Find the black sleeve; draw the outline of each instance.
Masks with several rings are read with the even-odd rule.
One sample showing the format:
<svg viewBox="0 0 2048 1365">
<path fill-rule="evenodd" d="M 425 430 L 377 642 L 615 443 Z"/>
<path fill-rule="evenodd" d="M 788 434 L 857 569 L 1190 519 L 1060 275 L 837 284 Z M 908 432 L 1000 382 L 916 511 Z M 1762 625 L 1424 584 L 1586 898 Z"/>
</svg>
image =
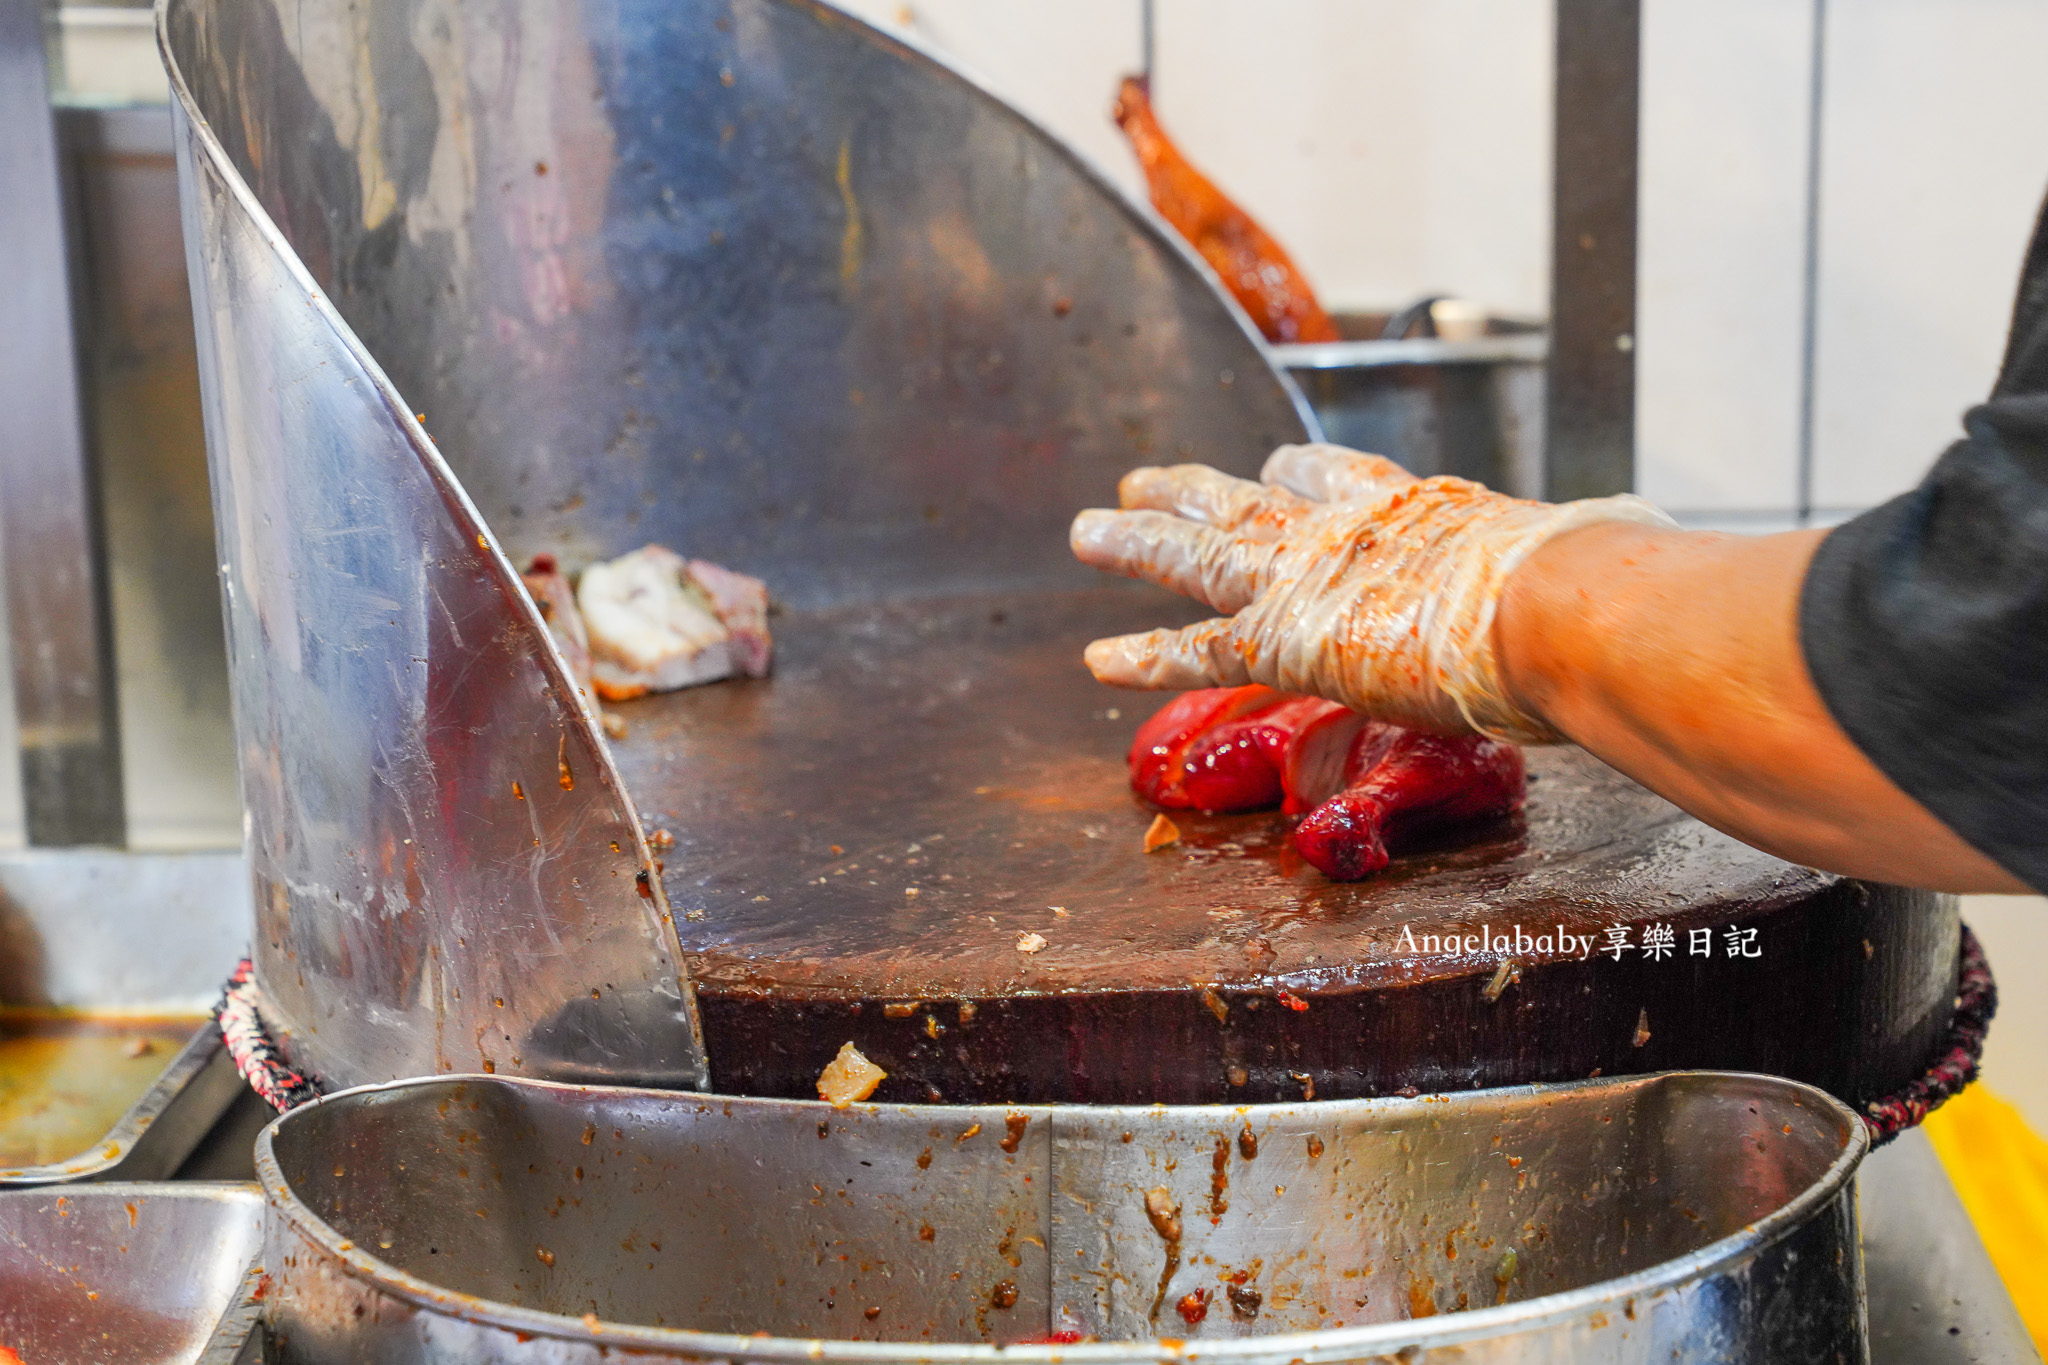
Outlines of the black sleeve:
<svg viewBox="0 0 2048 1365">
<path fill-rule="evenodd" d="M 1965 437 L 1949 447 L 1920 486 L 1834 530 L 1820 546 L 1801 593 L 1800 630 L 1804 656 L 1827 707 L 1860 749 L 1890 778 L 1969 843 L 2034 888 L 2048 892 L 2048 205 L 2026 257 L 2006 358 L 1991 398 L 1964 415 Z"/>
</svg>

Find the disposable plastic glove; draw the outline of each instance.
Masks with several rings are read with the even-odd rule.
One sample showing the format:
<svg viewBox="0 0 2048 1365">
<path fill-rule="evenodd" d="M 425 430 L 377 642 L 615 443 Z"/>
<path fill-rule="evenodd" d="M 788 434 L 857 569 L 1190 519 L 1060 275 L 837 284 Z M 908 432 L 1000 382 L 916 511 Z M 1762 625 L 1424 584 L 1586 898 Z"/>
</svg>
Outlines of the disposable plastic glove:
<svg viewBox="0 0 2048 1365">
<path fill-rule="evenodd" d="M 1554 505 L 1511 498 L 1449 475 L 1419 480 L 1389 460 L 1327 444 L 1283 446 L 1270 456 L 1257 484 L 1198 465 L 1135 469 L 1120 484 L 1121 511 L 1084 510 L 1071 527 L 1073 552 L 1089 565 L 1169 587 L 1228 615 L 1179 629 L 1097 640 L 1086 651 L 1087 666 L 1104 683 L 1138 688 L 1181 689 L 1256 683 L 1334 700 L 1377 719 L 1444 734 L 1476 732 L 1516 743 L 1551 743 L 1563 737 L 1514 705 L 1503 685 L 1491 633 L 1499 598 L 1510 575 L 1540 544 L 1567 531 L 1606 520 L 1674 525 L 1651 504 L 1630 494 Z"/>
</svg>

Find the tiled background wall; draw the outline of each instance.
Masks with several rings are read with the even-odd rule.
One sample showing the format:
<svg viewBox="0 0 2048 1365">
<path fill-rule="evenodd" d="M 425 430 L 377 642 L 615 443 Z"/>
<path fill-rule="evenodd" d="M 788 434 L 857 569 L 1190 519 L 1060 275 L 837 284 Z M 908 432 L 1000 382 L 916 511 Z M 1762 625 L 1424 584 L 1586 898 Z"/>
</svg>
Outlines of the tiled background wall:
<svg viewBox="0 0 2048 1365">
<path fill-rule="evenodd" d="M 1909 483 L 1954 433 L 1957 410 L 1985 392 L 1999 362 L 2019 258 L 2048 174 L 2048 5 L 2026 0 L 1838 0 L 1830 9 L 1822 210 L 1821 289 L 1816 484 L 1821 503 L 1854 507 L 1876 502 Z"/>
</svg>

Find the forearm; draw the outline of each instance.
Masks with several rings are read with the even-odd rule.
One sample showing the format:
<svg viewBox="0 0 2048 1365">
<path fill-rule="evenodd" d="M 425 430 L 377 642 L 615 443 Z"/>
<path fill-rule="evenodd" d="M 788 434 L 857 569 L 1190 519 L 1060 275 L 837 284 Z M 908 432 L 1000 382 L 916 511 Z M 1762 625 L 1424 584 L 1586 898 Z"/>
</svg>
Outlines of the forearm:
<svg viewBox="0 0 2048 1365">
<path fill-rule="evenodd" d="M 2025 886 L 1963 841 L 1886 778 L 1834 723 L 1811 681 L 1798 643 L 1799 586 L 1822 533 L 1805 531 L 1755 539 L 1612 523 L 1569 533 L 1545 545 L 1510 578 L 1493 631 L 1505 682 L 1518 703 L 1606 761 L 1720 830 L 1793 861 L 1874 880 L 1956 891 L 2024 891 Z"/>
</svg>

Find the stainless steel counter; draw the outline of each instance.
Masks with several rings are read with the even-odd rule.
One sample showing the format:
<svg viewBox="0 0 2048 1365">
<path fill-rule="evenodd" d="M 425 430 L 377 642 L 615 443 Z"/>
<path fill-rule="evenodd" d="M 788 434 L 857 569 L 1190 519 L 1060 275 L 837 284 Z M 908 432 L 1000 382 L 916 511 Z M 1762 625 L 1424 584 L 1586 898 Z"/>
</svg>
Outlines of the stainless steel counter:
<svg viewBox="0 0 2048 1365">
<path fill-rule="evenodd" d="M 2041 1360 L 1925 1133 L 1915 1128 L 1867 1158 L 1858 1176 L 1873 1365 L 2006 1365 Z"/>
</svg>

